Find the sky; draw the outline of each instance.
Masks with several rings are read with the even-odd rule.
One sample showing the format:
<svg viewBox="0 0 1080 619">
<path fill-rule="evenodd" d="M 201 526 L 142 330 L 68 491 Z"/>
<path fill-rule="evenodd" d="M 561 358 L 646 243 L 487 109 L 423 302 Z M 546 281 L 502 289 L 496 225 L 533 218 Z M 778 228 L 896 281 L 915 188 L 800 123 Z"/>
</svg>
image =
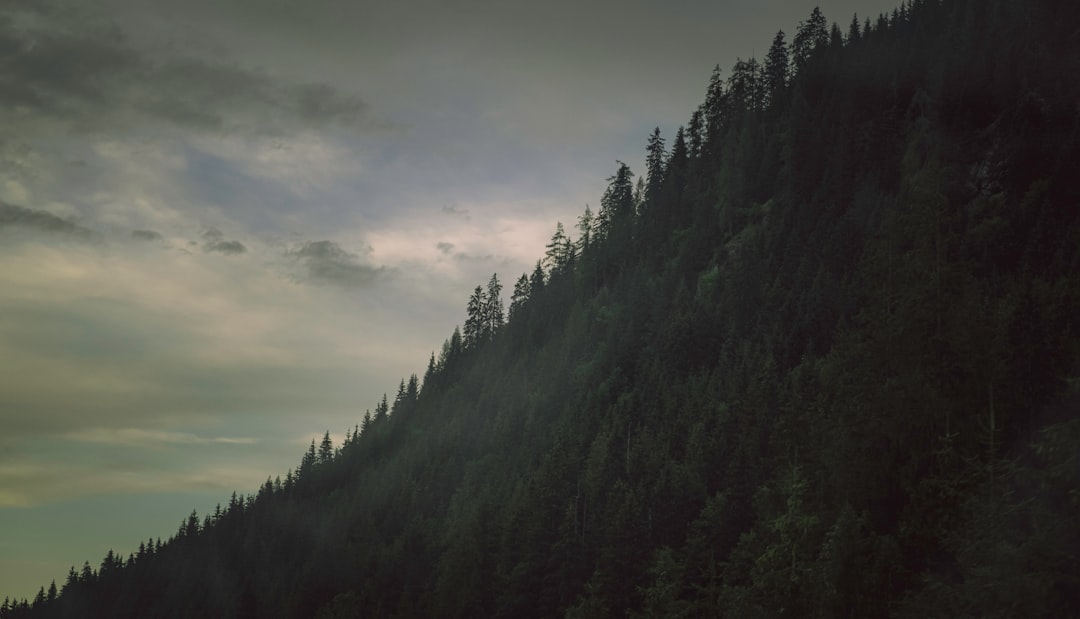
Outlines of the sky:
<svg viewBox="0 0 1080 619">
<path fill-rule="evenodd" d="M 778 28 L 791 35 L 816 2 L 783 0 L 541 2 L 404 0 L 379 4 L 343 0 L 0 0 L 0 596 L 27 597 L 88 560 L 96 567 L 109 548 L 126 555 L 148 538 L 168 538 L 193 508 L 202 514 L 296 465 L 309 441 L 328 430 L 338 442 L 380 398 L 413 372 L 422 375 L 430 355 L 463 319 L 469 293 L 496 272 L 507 288 L 540 257 L 559 220 L 570 229 L 587 203 L 595 208 L 618 159 L 640 171 L 647 136 L 657 125 L 668 139 L 700 103 L 712 68 L 764 53 Z M 854 14 L 874 16 L 894 5 L 880 0 L 821 2 L 826 17 L 846 25 Z"/>
</svg>

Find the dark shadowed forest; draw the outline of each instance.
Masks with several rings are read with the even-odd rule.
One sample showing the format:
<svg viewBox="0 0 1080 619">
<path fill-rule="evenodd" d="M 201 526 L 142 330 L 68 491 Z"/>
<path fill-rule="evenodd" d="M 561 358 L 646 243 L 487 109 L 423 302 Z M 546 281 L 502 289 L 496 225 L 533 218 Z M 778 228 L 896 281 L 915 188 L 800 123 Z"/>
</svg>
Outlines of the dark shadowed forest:
<svg viewBox="0 0 1080 619">
<path fill-rule="evenodd" d="M 888 15 L 829 20 L 816 8 L 792 33 L 778 32 L 763 59 L 739 60 L 708 78 L 703 102 L 676 132 L 648 136 L 644 171 L 617 164 L 605 193 L 574 222 L 559 223 L 534 271 L 462 292 L 465 321 L 430 359 L 427 368 L 360 416 L 342 445 L 313 443 L 295 469 L 207 514 L 190 513 L 175 534 L 73 569 L 30 600 L 4 601 L 0 617 L 882 617 L 1073 617 L 1080 607 L 1080 197 L 1080 9 L 1073 0 L 910 0 Z"/>
</svg>

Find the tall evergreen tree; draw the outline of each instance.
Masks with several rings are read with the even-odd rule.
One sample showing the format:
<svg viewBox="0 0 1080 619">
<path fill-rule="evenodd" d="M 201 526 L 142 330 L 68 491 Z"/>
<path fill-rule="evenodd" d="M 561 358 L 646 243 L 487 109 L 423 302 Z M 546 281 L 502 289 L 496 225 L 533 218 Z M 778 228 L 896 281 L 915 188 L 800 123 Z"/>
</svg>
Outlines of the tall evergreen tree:
<svg viewBox="0 0 1080 619">
<path fill-rule="evenodd" d="M 373 418 L 373 422 L 383 422 L 388 418 L 390 410 L 387 395 L 384 393 L 380 402 L 376 406 Z"/>
<path fill-rule="evenodd" d="M 707 156 L 715 161 L 719 155 L 720 149 L 720 137 L 722 133 L 725 121 L 725 114 L 728 106 L 726 100 L 724 89 L 724 80 L 720 77 L 721 73 L 720 65 L 716 65 L 711 73 L 708 84 L 703 109 L 705 132 L 704 145 L 711 149 Z"/>
<path fill-rule="evenodd" d="M 515 317 L 520 311 L 529 298 L 529 282 L 528 275 L 523 273 L 516 282 L 511 297 L 511 302 L 508 310 L 509 314 L 509 318 L 512 322 Z"/>
<path fill-rule="evenodd" d="M 704 119 L 702 110 L 699 106 L 692 114 L 686 128 L 685 136 L 688 158 L 695 159 L 701 155 L 704 136 Z"/>
<path fill-rule="evenodd" d="M 786 93 L 789 75 L 790 58 L 785 34 L 781 29 L 775 35 L 765 60 L 763 72 L 763 77 L 769 106 L 774 108 L 783 104 L 786 100 Z"/>
<path fill-rule="evenodd" d="M 463 341 L 465 349 L 472 349 L 479 345 L 485 336 L 487 328 L 485 317 L 486 305 L 483 288 L 477 285 L 469 299 L 467 306 L 467 317 L 464 324 Z"/>
<path fill-rule="evenodd" d="M 582 214 L 579 218 L 577 226 L 576 226 L 580 233 L 578 243 L 580 253 L 583 255 L 589 250 L 592 239 L 595 219 L 587 203 Z"/>
<path fill-rule="evenodd" d="M 484 298 L 484 335 L 485 339 L 491 339 L 499 330 L 505 322 L 504 310 L 504 306 L 501 295 L 502 291 L 502 286 L 498 278 L 497 274 L 493 273 L 487 285 L 486 294 Z"/>
<path fill-rule="evenodd" d="M 634 211 L 633 188 L 633 174 L 625 163 L 618 161 L 618 168 L 615 175 L 607 179 L 609 184 L 601 200 L 601 205 L 598 217 L 598 236 L 602 237 L 609 246 L 614 245 L 620 248 L 630 241 L 629 232 L 633 223 Z"/>
<path fill-rule="evenodd" d="M 857 14 L 853 14 L 852 20 L 849 26 L 846 41 L 848 45 L 856 44 L 861 41 L 862 35 L 860 29 L 860 23 Z"/>
<path fill-rule="evenodd" d="M 563 270 L 568 264 L 571 247 L 571 242 L 565 233 L 562 222 L 557 222 L 556 229 L 550 241 L 545 247 L 545 264 L 551 273 Z"/>
<path fill-rule="evenodd" d="M 317 464 L 322 465 L 328 464 L 333 460 L 334 452 L 332 441 L 328 431 L 326 431 L 320 443 L 317 455 L 316 462 Z"/>
<path fill-rule="evenodd" d="M 798 73 L 804 69 L 816 52 L 828 46 L 829 42 L 829 34 L 827 21 L 819 6 L 815 6 L 807 20 L 800 23 L 792 42 L 792 56 L 795 72 Z"/>
<path fill-rule="evenodd" d="M 644 194 L 646 213 L 654 211 L 660 207 L 659 203 L 664 177 L 664 168 L 667 157 L 664 140 L 661 135 L 659 127 L 656 127 L 648 139 L 646 150 L 646 180 Z M 654 220 L 659 219 L 654 215 L 646 216 L 646 220 Z"/>
</svg>

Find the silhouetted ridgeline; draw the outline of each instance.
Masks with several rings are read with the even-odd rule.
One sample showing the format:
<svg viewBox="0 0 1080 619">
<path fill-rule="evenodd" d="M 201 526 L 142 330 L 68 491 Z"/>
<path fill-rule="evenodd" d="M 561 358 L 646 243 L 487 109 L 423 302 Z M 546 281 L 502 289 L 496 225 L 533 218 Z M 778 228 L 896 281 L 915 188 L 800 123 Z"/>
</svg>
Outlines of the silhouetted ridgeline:
<svg viewBox="0 0 1080 619">
<path fill-rule="evenodd" d="M 518 279 L 504 311 L 498 278 L 473 291 L 464 325 L 431 360 L 425 376 L 403 381 L 394 400 L 380 402 L 340 447 L 313 444 L 296 471 L 204 517 L 192 514 L 173 538 L 77 571 L 34 601 L 0 607 L 1 617 L 353 617 L 600 617 L 1067 616 L 1080 609 L 1080 413 L 1080 104 L 1080 22 L 1074 0 L 916 0 L 888 15 L 833 28 L 817 10 L 790 37 L 778 35 L 764 60 L 742 61 L 711 79 L 702 105 L 673 136 L 652 135 L 640 183 L 620 164 L 596 210 L 584 213 L 572 240 L 561 224 L 537 270 Z"/>
</svg>

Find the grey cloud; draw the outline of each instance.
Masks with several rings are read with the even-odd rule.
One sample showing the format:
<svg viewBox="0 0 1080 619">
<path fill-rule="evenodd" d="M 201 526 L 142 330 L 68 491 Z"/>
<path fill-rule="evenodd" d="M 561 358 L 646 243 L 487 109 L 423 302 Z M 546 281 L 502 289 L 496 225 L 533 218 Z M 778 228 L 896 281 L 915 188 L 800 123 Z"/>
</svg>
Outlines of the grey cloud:
<svg viewBox="0 0 1080 619">
<path fill-rule="evenodd" d="M 469 210 L 460 208 L 455 205 L 446 205 L 441 208 L 442 213 L 453 216 L 458 216 L 465 217 L 467 220 L 469 217 Z"/>
<path fill-rule="evenodd" d="M 203 250 L 206 252 L 215 252 L 227 255 L 238 255 L 246 252 L 247 248 L 240 241 L 226 239 L 221 231 L 210 226 L 202 235 L 203 241 Z"/>
<path fill-rule="evenodd" d="M 204 250 L 208 252 L 216 252 L 228 255 L 236 255 L 241 254 L 247 251 L 247 248 L 241 243 L 237 241 L 220 241 L 210 244 L 204 245 Z"/>
<path fill-rule="evenodd" d="M 220 444 L 233 445 L 258 443 L 257 439 L 245 437 L 203 437 L 191 433 L 133 428 L 89 428 L 65 434 L 61 437 L 70 441 L 118 445 L 151 447 L 157 445 L 203 445 Z"/>
<path fill-rule="evenodd" d="M 459 252 L 453 256 L 455 260 L 466 262 L 487 262 L 494 261 L 498 258 L 493 254 L 489 254 L 481 256 L 474 256 L 463 252 Z"/>
<path fill-rule="evenodd" d="M 332 284 L 350 288 L 366 287 L 372 285 L 384 269 L 361 263 L 357 255 L 343 249 L 333 241 L 323 240 L 307 242 L 295 249 L 288 251 L 287 254 L 303 266 L 303 276 L 298 279 L 317 283 Z M 364 250 L 370 251 L 369 247 Z"/>
<path fill-rule="evenodd" d="M 77 130 L 120 130 L 141 118 L 195 130 L 245 130 L 260 133 L 278 133 L 313 124 L 335 124 L 358 127 L 368 120 L 368 107 L 361 99 L 327 84 L 297 84 L 278 81 L 266 73 L 221 61 L 182 57 L 156 57 L 136 47 L 114 23 L 74 18 L 49 5 L 36 8 L 0 4 L 0 109 L 0 119 L 14 111 L 23 119 L 48 120 Z"/>
<path fill-rule="evenodd" d="M 74 238 L 85 240 L 90 240 L 97 237 L 97 233 L 45 211 L 25 208 L 0 201 L 0 229 L 7 227 L 18 227 L 59 234 Z"/>
<path fill-rule="evenodd" d="M 450 254 L 456 246 L 452 243 L 448 242 L 440 242 L 436 244 L 436 248 L 443 254 Z"/>
<path fill-rule="evenodd" d="M 325 84 L 307 84 L 294 87 L 289 91 L 293 97 L 292 103 L 297 113 L 303 118 L 313 122 L 336 121 L 347 125 L 356 123 L 364 117 L 368 110 L 367 104 L 358 98 L 341 92 Z"/>
<path fill-rule="evenodd" d="M 153 230 L 142 230 L 140 229 L 132 231 L 131 236 L 133 239 L 150 242 L 164 240 L 161 234 Z"/>
</svg>

